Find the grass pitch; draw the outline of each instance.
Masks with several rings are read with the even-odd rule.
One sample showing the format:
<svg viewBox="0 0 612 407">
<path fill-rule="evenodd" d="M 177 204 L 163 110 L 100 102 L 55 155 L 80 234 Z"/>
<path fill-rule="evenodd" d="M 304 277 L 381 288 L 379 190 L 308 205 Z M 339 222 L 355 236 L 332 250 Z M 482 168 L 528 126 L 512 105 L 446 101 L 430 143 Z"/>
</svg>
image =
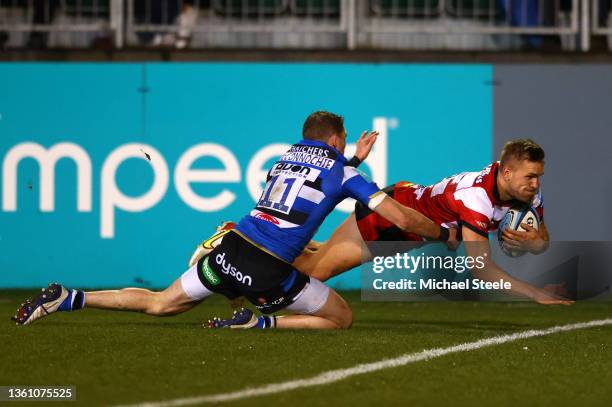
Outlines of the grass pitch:
<svg viewBox="0 0 612 407">
<path fill-rule="evenodd" d="M 229 316 L 231 312 L 224 298 L 215 297 L 189 312 L 178 316 L 159 318 L 133 313 L 92 310 L 55 314 L 26 327 L 16 327 L 9 319 L 19 303 L 35 291 L 0 291 L 0 314 L 6 317 L 0 325 L 0 385 L 74 385 L 77 389 L 77 402 L 65 402 L 69 405 L 113 405 L 165 400 L 229 392 L 266 384 L 310 377 L 329 370 L 343 368 L 437 347 L 445 347 L 503 334 L 612 317 L 612 303 L 585 302 L 569 307 L 547 307 L 529 303 L 363 303 L 357 293 L 344 293 L 354 310 L 354 327 L 343 332 L 260 330 L 243 331 L 202 329 L 202 322 L 217 314 Z M 612 325 L 527 339 L 468 352 L 452 354 L 400 367 L 352 377 L 337 383 L 225 403 L 233 405 L 266 405 L 281 403 L 292 406 L 361 405 L 379 404 L 432 406 L 443 405 L 580 405 L 612 406 Z"/>
</svg>

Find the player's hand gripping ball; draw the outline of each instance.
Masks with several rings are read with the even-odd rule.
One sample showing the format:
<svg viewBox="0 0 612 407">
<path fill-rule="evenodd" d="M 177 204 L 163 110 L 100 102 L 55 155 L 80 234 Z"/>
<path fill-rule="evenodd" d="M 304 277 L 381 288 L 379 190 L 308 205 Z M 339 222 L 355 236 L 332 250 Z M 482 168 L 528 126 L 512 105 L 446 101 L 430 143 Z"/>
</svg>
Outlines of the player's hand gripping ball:
<svg viewBox="0 0 612 407">
<path fill-rule="evenodd" d="M 523 250 L 511 249 L 506 246 L 502 236 L 503 232 L 507 229 L 523 232 L 527 231 L 520 225 L 524 223 L 527 224 L 537 230 L 539 230 L 540 224 L 540 220 L 536 211 L 531 206 L 515 206 L 510 208 L 499 224 L 498 233 L 498 238 L 501 249 L 507 255 L 511 257 L 518 257 L 523 255 L 527 252 Z"/>
</svg>

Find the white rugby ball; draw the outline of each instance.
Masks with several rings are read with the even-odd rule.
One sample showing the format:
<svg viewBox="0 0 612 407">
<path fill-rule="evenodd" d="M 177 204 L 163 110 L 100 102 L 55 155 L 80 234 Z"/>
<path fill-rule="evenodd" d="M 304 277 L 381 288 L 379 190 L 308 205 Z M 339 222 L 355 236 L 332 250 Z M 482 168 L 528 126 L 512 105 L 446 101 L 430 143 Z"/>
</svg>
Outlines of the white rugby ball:
<svg viewBox="0 0 612 407">
<path fill-rule="evenodd" d="M 527 252 L 520 250 L 510 249 L 506 247 L 502 238 L 502 234 L 505 229 L 509 228 L 516 231 L 525 231 L 521 224 L 525 223 L 533 227 L 534 229 L 539 230 L 540 220 L 538 215 L 534 208 L 527 206 L 514 207 L 510 208 L 499 224 L 498 233 L 498 238 L 501 249 L 507 255 L 511 257 L 518 257 L 523 255 Z"/>
</svg>

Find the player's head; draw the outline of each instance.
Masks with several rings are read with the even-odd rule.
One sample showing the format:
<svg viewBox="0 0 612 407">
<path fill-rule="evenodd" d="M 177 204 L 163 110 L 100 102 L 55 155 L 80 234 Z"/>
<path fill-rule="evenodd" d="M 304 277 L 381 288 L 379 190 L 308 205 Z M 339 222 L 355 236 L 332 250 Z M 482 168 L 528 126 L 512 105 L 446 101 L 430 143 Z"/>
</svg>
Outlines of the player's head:
<svg viewBox="0 0 612 407">
<path fill-rule="evenodd" d="M 543 149 L 531 139 L 518 139 L 509 141 L 505 144 L 500 157 L 500 170 L 498 175 L 502 178 L 505 191 L 513 198 L 526 203 L 530 203 L 540 186 L 540 178 L 544 173 L 544 160 L 545 154 Z"/>
<path fill-rule="evenodd" d="M 309 115 L 305 121 L 303 127 L 303 138 L 309 140 L 316 140 L 328 144 L 343 153 L 346 145 L 346 133 L 344 127 L 344 121 L 343 117 L 330 112 L 322 111 L 318 111 Z"/>
</svg>

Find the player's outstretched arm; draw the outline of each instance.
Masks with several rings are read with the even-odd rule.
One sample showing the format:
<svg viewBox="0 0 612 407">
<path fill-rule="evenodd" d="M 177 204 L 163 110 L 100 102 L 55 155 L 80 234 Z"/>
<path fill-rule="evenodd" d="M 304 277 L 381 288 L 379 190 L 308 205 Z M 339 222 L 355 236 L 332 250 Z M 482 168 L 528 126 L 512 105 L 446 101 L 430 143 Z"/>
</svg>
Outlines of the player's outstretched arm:
<svg viewBox="0 0 612 407">
<path fill-rule="evenodd" d="M 389 196 L 385 196 L 382 202 L 376 206 L 374 210 L 379 214 L 394 224 L 404 232 L 413 233 L 429 239 L 446 241 L 451 240 L 455 240 L 455 230 L 450 230 L 450 235 L 448 235 L 449 230 L 440 226 L 427 217 L 415 210 L 404 206 Z"/>
<path fill-rule="evenodd" d="M 477 278 L 488 281 L 498 281 L 503 278 L 506 281 L 510 282 L 512 287 L 509 292 L 515 295 L 529 298 L 541 304 L 552 305 L 571 305 L 573 301 L 554 295 L 543 289 L 531 285 L 521 280 L 514 278 L 500 268 L 491 260 L 489 242 L 487 238 L 464 226 L 462 227 L 462 235 L 465 246 L 465 250 L 467 255 L 475 258 L 481 256 L 485 258 L 485 267 L 481 270 L 472 269 L 472 274 Z"/>
</svg>

